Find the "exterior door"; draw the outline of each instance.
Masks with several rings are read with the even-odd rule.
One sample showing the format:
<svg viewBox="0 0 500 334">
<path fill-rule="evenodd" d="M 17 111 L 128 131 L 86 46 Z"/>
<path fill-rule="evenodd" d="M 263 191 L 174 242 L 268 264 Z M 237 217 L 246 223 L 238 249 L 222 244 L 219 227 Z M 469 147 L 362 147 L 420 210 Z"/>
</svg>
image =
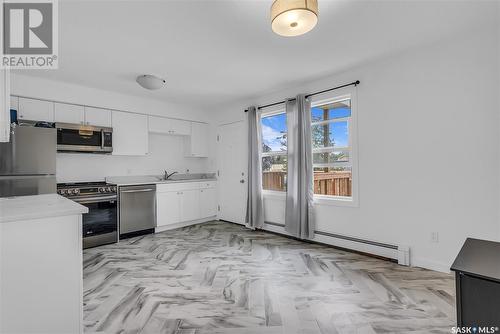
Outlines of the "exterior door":
<svg viewBox="0 0 500 334">
<path fill-rule="evenodd" d="M 245 122 L 241 121 L 234 123 L 218 126 L 218 165 L 219 207 L 220 205 L 219 219 L 241 224 L 245 224 L 247 193 L 247 131 Z"/>
</svg>

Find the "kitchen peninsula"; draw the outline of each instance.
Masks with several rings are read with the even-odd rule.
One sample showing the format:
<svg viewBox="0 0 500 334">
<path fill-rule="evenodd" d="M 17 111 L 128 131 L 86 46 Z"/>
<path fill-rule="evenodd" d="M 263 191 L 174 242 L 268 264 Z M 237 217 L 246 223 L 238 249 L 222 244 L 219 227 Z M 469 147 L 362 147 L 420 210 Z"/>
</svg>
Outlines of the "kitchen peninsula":
<svg viewBox="0 0 500 334">
<path fill-rule="evenodd" d="M 83 206 L 56 194 L 38 195 L 0 198 L 0 333 L 82 333 L 82 236 L 82 215 L 89 210 Z"/>
</svg>

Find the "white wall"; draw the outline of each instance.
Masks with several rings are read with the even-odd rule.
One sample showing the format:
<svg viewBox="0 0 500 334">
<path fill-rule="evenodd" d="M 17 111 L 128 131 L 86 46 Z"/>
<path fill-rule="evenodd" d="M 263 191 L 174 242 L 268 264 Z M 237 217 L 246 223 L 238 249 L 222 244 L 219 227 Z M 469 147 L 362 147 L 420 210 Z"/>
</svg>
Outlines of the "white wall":
<svg viewBox="0 0 500 334">
<path fill-rule="evenodd" d="M 163 171 L 185 173 L 187 169 L 192 173 L 214 171 L 209 168 L 208 158 L 185 158 L 183 140 L 182 136 L 172 136 L 156 134 L 150 134 L 149 139 L 149 143 L 150 153 L 145 156 L 116 156 L 110 155 L 57 153 L 57 178 L 58 182 L 92 181 L 101 180 L 107 176 L 140 175 L 154 175 L 163 174 Z"/>
<path fill-rule="evenodd" d="M 319 206 L 316 210 L 316 222 L 317 230 L 399 245 L 410 245 L 412 265 L 447 271 L 466 237 L 500 240 L 499 199 L 499 158 L 500 154 L 499 135 L 499 51 L 498 26 L 489 26 L 455 36 L 435 44 L 423 46 L 337 74 L 282 91 L 220 108 L 218 115 L 219 124 L 244 118 L 243 109 L 252 104 L 263 104 L 278 101 L 299 93 L 312 92 L 360 79 L 361 83 L 357 88 L 358 106 L 359 189 L 360 193 L 359 207 Z M 284 205 L 266 205 L 266 220 L 279 220 L 283 215 Z M 439 243 L 431 243 L 431 232 L 439 232 Z"/>
<path fill-rule="evenodd" d="M 117 156 L 105 155 L 57 153 L 57 176 L 58 182 L 96 181 L 108 176 L 152 174 L 159 174 L 164 170 L 184 172 L 188 169 L 192 172 L 205 172 L 214 171 L 215 165 L 213 153 L 209 158 L 184 158 L 183 137 L 150 134 L 149 143 L 151 153 L 146 156 Z M 24 75 L 17 73 L 11 76 L 11 94 L 28 97 L 45 99 L 63 102 L 82 104 L 100 107 L 182 119 L 196 121 L 210 122 L 209 114 L 204 110 L 192 108 L 186 105 L 173 104 L 149 98 L 144 98 L 72 84 Z M 210 136 L 216 141 L 213 132 Z"/>
</svg>

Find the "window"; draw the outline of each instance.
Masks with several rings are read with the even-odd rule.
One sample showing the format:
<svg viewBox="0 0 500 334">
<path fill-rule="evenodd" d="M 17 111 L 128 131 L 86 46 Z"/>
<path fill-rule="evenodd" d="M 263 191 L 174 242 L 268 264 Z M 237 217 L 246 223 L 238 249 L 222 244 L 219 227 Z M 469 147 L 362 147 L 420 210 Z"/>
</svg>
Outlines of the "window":
<svg viewBox="0 0 500 334">
<path fill-rule="evenodd" d="M 287 159 L 287 132 L 286 115 L 284 111 L 262 114 L 260 123 L 262 135 L 262 185 L 264 190 L 277 191 L 286 191 Z"/>
<path fill-rule="evenodd" d="M 351 100 L 350 96 L 314 103 L 311 109 L 311 127 L 314 179 L 314 194 L 319 195 L 328 196 L 332 198 L 353 199 L 353 193 L 352 128 Z"/>
</svg>

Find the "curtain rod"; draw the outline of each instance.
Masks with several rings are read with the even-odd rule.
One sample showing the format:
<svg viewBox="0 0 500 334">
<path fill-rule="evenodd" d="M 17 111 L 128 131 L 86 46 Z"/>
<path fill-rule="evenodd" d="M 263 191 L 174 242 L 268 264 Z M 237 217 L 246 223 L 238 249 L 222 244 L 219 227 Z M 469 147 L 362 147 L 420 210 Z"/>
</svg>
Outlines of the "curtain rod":
<svg viewBox="0 0 500 334">
<path fill-rule="evenodd" d="M 356 86 L 361 83 L 358 79 L 357 81 L 346 84 L 339 86 L 320 91 L 306 95 L 304 97 L 308 98 L 312 96 L 335 90 L 353 85 Z M 259 110 L 265 108 L 285 103 L 287 101 L 285 100 L 282 101 L 273 103 L 261 106 L 258 107 Z M 248 109 L 245 109 L 244 112 L 248 112 Z M 295 98 L 291 98 L 293 99 L 288 99 L 291 100 L 295 100 Z"/>
</svg>

